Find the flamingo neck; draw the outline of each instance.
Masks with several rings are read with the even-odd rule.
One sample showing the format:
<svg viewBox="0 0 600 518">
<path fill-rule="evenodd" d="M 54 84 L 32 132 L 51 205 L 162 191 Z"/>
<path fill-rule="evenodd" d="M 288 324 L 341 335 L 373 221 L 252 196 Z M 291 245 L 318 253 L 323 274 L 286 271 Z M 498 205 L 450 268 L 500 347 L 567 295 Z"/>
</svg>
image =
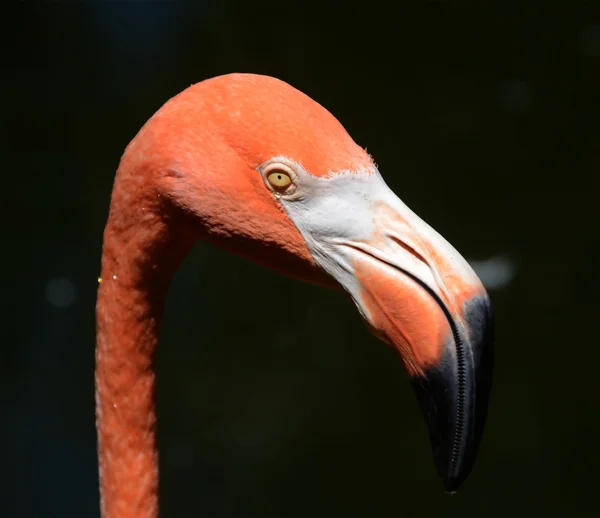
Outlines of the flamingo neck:
<svg viewBox="0 0 600 518">
<path fill-rule="evenodd" d="M 172 217 L 161 210 L 144 212 L 144 208 L 149 206 L 142 200 L 121 199 L 120 194 L 126 191 L 116 184 L 113 193 L 110 216 L 104 234 L 102 263 L 96 310 L 97 331 L 96 352 L 96 422 L 98 436 L 101 512 L 103 518 L 157 517 L 159 513 L 158 496 L 158 454 L 156 437 L 155 384 L 155 353 L 164 301 L 172 275 L 192 244 L 187 238 L 173 235 L 172 227 L 180 230 L 182 226 L 173 224 Z M 136 207 L 135 214 L 129 214 L 129 207 Z"/>
</svg>

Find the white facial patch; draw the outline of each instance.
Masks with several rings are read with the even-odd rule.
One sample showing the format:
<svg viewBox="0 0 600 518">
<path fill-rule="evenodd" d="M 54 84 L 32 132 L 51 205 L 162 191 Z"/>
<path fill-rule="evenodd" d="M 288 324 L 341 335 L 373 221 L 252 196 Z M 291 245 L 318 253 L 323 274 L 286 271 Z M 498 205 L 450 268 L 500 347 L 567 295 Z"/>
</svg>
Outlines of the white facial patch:
<svg viewBox="0 0 600 518">
<path fill-rule="evenodd" d="M 276 196 L 304 239 L 316 263 L 340 283 L 352 296 L 364 317 L 368 317 L 360 300 L 360 286 L 352 267 L 353 259 L 362 252 L 390 265 L 390 276 L 405 275 L 401 270 L 412 274 L 443 298 L 449 295 L 428 248 L 432 245 L 461 278 L 479 282 L 471 268 L 458 252 L 441 236 L 414 213 L 389 189 L 375 166 L 370 170 L 341 172 L 325 177 L 317 177 L 308 173 L 300 166 L 294 163 L 294 169 L 298 176 L 297 189 L 291 196 Z M 272 159 L 292 164 L 286 157 Z"/>
</svg>

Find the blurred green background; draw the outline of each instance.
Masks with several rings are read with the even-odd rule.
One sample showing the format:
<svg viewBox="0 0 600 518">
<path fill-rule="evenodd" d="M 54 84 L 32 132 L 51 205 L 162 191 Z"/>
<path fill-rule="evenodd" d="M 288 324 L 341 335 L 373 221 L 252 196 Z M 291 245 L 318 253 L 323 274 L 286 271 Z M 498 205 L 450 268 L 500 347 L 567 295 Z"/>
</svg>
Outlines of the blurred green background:
<svg viewBox="0 0 600 518">
<path fill-rule="evenodd" d="M 4 175 L 10 189 L 4 195 L 3 334 L 0 350 L 0 515 L 4 517 L 98 517 L 93 385 L 95 295 L 101 246 L 114 172 L 125 146 L 162 103 L 192 83 L 235 70 L 275 75 L 307 93 L 334 113 L 358 143 L 369 148 L 391 188 L 474 264 L 489 288 L 497 319 L 496 373 L 488 426 L 473 474 L 456 497 L 445 496 L 434 469 L 425 426 L 396 353 L 370 336 L 343 294 L 296 282 L 200 243 L 177 274 L 169 294 L 159 353 L 159 429 L 163 513 L 165 517 L 597 516 L 599 449 L 598 333 L 598 181 L 600 122 L 600 22 L 597 1 L 409 1 L 379 5 L 289 1 L 202 0 L 195 2 L 146 2 L 12 3 L 18 14 L 5 18 Z M 286 307 L 285 318 L 273 319 L 264 307 Z"/>
</svg>

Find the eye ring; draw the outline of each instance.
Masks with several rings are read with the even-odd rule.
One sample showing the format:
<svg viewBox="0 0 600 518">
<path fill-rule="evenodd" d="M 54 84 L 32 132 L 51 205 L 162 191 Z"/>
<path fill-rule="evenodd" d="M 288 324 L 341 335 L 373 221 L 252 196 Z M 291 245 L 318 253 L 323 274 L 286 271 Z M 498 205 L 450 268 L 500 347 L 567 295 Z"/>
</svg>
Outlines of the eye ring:
<svg viewBox="0 0 600 518">
<path fill-rule="evenodd" d="M 263 170 L 263 175 L 268 186 L 276 193 L 280 195 L 289 195 L 294 193 L 297 188 L 297 176 L 294 170 L 287 165 L 280 162 L 276 162 L 267 165 Z"/>
</svg>

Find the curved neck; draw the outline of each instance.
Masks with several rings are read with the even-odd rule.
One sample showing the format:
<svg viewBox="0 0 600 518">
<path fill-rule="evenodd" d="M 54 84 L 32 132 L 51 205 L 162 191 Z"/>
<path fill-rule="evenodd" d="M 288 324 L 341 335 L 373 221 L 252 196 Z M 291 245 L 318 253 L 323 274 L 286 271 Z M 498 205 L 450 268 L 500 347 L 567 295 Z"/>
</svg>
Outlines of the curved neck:
<svg viewBox="0 0 600 518">
<path fill-rule="evenodd" d="M 172 225 L 174 216 L 159 203 L 152 204 L 151 199 L 138 190 L 136 196 L 143 199 L 131 200 L 130 195 L 124 197 L 125 192 L 131 192 L 131 184 L 119 189 L 118 179 L 113 193 L 110 213 L 104 236 L 101 274 L 96 309 L 96 422 L 98 437 L 101 510 L 102 518 L 152 518 L 158 516 L 158 456 L 156 444 L 155 381 L 154 359 L 164 301 L 172 275 L 193 244 L 193 240 L 185 232 L 186 224 Z"/>
</svg>

